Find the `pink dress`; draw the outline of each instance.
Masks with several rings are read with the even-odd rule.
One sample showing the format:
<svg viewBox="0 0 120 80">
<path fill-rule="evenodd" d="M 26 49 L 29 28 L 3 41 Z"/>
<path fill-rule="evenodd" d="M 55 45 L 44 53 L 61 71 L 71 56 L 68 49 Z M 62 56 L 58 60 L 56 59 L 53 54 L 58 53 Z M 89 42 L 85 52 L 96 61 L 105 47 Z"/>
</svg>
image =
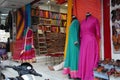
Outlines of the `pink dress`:
<svg viewBox="0 0 120 80">
<path fill-rule="evenodd" d="M 100 27 L 98 21 L 95 17 L 91 16 L 88 17 L 88 18 L 82 21 L 81 25 L 80 34 L 81 40 L 80 55 L 79 59 L 78 72 L 78 77 L 82 79 L 80 80 L 94 80 L 93 71 L 93 70 L 97 65 L 97 63 L 99 59 L 98 47 L 98 43 L 96 37 L 99 37 L 100 39 Z"/>
</svg>

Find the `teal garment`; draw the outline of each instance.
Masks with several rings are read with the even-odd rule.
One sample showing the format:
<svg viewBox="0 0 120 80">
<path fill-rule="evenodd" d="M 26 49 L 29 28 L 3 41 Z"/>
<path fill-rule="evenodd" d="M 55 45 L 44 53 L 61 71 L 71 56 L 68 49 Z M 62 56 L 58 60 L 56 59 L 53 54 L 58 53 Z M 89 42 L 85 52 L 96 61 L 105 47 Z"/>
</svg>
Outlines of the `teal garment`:
<svg viewBox="0 0 120 80">
<path fill-rule="evenodd" d="M 27 33 L 27 29 L 28 28 L 24 29 L 23 36 L 25 37 Z"/>
<path fill-rule="evenodd" d="M 25 50 L 31 50 L 32 49 L 31 42 L 30 44 L 28 39 L 26 42 L 26 45 Z M 27 27 L 24 31 L 23 36 L 24 34 L 24 39 L 27 34 L 28 30 Z"/>
<path fill-rule="evenodd" d="M 25 50 L 31 50 L 32 48 L 31 44 L 27 44 L 29 45 L 26 45 Z"/>
<path fill-rule="evenodd" d="M 70 73 L 68 72 L 69 75 L 72 71 L 76 71 L 77 73 L 78 67 L 78 63 L 79 51 L 80 47 L 79 49 L 80 45 L 79 40 L 80 35 L 79 37 L 80 32 L 79 34 L 80 29 L 79 31 L 80 27 L 79 22 L 77 19 L 74 19 L 71 24 L 69 28 L 68 39 L 68 43 L 66 53 L 66 57 L 65 61 L 64 68 L 68 68 L 70 71 Z"/>
</svg>

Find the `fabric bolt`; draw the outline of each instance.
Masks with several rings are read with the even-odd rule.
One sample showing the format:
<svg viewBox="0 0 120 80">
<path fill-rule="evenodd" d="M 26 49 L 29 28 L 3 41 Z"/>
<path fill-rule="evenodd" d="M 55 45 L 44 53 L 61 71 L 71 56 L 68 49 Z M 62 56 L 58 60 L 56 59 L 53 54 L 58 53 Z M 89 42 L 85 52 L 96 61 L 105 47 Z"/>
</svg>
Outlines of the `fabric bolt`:
<svg viewBox="0 0 120 80">
<path fill-rule="evenodd" d="M 6 53 L 6 49 L 0 49 L 0 56 Z"/>
<path fill-rule="evenodd" d="M 90 16 L 82 21 L 81 24 L 80 34 L 81 40 L 80 54 L 79 58 L 78 69 L 78 77 L 82 79 L 80 80 L 94 80 L 93 71 L 94 68 L 97 67 L 97 63 L 99 59 L 98 44 L 96 37 L 99 37 L 100 39 L 100 28 L 97 18 L 96 18 L 91 15 L 92 16 Z"/>
<path fill-rule="evenodd" d="M 76 19 L 74 19 L 71 24 L 69 28 L 68 39 L 68 44 L 67 48 L 65 61 L 63 73 L 66 74 L 70 74 L 71 78 L 77 78 L 78 63 L 79 48 L 79 21 Z"/>
</svg>

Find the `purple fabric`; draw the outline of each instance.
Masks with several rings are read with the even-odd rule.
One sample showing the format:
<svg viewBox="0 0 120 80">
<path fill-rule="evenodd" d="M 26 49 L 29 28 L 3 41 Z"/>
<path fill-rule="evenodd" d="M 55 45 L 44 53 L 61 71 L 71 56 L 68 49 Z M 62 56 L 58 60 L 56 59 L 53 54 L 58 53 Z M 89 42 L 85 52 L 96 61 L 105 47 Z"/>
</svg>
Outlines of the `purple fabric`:
<svg viewBox="0 0 120 80">
<path fill-rule="evenodd" d="M 97 65 L 97 63 L 99 59 L 98 47 L 98 43 L 96 37 L 97 35 L 100 39 L 100 27 L 98 21 L 95 17 L 91 16 L 88 17 L 88 18 L 82 21 L 81 25 L 81 29 L 80 33 L 81 41 L 80 53 L 78 69 L 78 77 L 82 79 L 80 80 L 94 80 L 93 74 L 93 70 Z"/>
<path fill-rule="evenodd" d="M 6 53 L 6 49 L 0 49 L 0 56 Z"/>
</svg>

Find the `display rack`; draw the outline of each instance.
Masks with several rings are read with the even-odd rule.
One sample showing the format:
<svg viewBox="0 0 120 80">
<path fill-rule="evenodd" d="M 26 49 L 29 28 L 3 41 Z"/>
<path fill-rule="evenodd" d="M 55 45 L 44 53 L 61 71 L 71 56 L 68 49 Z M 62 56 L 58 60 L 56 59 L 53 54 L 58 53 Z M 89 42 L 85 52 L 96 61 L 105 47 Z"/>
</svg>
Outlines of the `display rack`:
<svg viewBox="0 0 120 80">
<path fill-rule="evenodd" d="M 47 30 L 45 29 L 49 27 L 48 26 L 50 27 L 48 28 L 50 29 L 46 29 L 49 30 L 49 33 L 50 31 L 53 32 L 60 32 L 65 33 L 65 30 L 67 21 L 66 18 L 67 20 L 67 15 L 65 13 L 61 13 L 55 12 L 44 10 L 40 10 L 39 18 L 40 16 L 39 21 L 39 25 L 43 25 L 41 26 L 45 28 L 43 29 L 42 27 L 42 29 L 46 31 Z"/>
<path fill-rule="evenodd" d="M 34 42 L 34 46 L 37 50 L 38 49 L 38 45 L 35 45 L 36 44 L 38 44 L 37 41 L 38 43 L 37 32 L 33 32 L 33 37 L 34 41 L 33 39 Z"/>
<path fill-rule="evenodd" d="M 31 22 L 32 22 L 33 25 L 35 25 L 36 23 L 37 27 L 38 30 L 37 31 L 38 43 L 34 44 L 37 45 L 38 45 L 39 50 L 40 54 L 43 53 L 59 52 L 63 52 L 64 48 L 65 40 L 65 30 L 67 22 L 67 14 L 63 13 L 55 12 L 47 10 L 44 10 L 32 9 L 31 15 L 32 13 L 32 18 L 33 18 Z M 40 33 L 43 32 L 42 34 Z M 60 40 L 62 41 L 59 41 Z"/>
<path fill-rule="evenodd" d="M 31 9 L 31 23 L 32 25 L 36 25 L 39 24 L 39 9 Z"/>
<path fill-rule="evenodd" d="M 111 1 L 110 8 L 110 23 L 112 35 L 111 34 L 112 38 L 112 44 L 110 45 L 114 46 L 112 48 L 113 53 L 114 53 L 117 54 L 115 53 L 119 54 L 120 52 L 120 44 L 119 46 L 120 42 L 120 1 L 118 0 L 114 1 L 116 0 L 109 0 Z"/>
<path fill-rule="evenodd" d="M 38 30 L 38 45 L 40 55 L 41 54 L 43 54 L 47 53 L 47 46 L 45 33 L 40 30 Z"/>
</svg>

